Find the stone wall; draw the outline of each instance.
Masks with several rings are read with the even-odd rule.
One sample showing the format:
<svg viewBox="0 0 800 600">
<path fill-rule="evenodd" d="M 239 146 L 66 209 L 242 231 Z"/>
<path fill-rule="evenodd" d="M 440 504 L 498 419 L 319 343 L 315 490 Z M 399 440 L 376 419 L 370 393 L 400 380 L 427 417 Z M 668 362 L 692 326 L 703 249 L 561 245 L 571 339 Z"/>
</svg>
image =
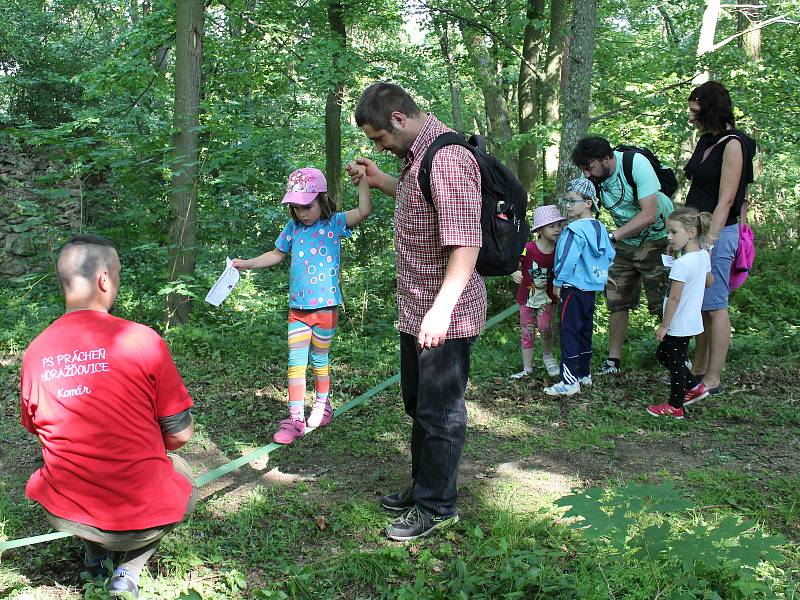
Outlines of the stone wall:
<svg viewBox="0 0 800 600">
<path fill-rule="evenodd" d="M 0 142 L 0 275 L 15 276 L 49 267 L 52 249 L 67 235 L 76 233 L 80 227 L 81 207 L 80 182 L 76 179 L 64 181 L 59 175 L 62 167 L 46 157 L 46 150 L 23 147 L 19 149 Z"/>
</svg>

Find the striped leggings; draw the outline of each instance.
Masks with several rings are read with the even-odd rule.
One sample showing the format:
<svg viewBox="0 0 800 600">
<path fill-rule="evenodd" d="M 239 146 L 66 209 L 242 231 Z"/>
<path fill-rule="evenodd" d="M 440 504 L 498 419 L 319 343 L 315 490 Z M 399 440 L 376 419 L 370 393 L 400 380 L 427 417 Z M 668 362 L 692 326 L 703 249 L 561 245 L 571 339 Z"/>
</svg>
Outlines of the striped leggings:
<svg viewBox="0 0 800 600">
<path fill-rule="evenodd" d="M 290 309 L 288 319 L 288 344 L 289 348 L 288 369 L 288 394 L 290 411 L 293 405 L 303 411 L 306 386 L 306 372 L 310 356 L 315 379 L 316 399 L 324 401 L 328 396 L 330 385 L 329 351 L 338 321 L 338 309 L 334 307 L 315 310 Z"/>
</svg>

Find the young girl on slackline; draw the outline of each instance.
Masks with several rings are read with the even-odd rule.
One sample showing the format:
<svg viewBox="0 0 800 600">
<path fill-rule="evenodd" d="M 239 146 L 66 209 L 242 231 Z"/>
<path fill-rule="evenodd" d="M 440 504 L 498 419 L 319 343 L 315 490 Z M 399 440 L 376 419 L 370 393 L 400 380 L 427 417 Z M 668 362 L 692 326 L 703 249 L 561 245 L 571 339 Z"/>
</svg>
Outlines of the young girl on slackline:
<svg viewBox="0 0 800 600">
<path fill-rule="evenodd" d="M 513 380 L 528 377 L 533 371 L 533 359 L 536 334 L 538 329 L 545 369 L 550 377 L 556 377 L 560 373 L 558 361 L 553 357 L 552 324 L 553 307 L 556 301 L 553 291 L 553 265 L 556 243 L 566 220 L 560 213 L 557 206 L 547 205 L 536 208 L 534 215 L 533 229 L 539 238 L 526 244 L 520 260 L 520 270 L 511 275 L 520 286 L 517 297 L 520 315 L 520 339 L 523 362 L 523 370 L 510 376 Z"/>
<path fill-rule="evenodd" d="M 344 303 L 339 283 L 341 239 L 351 236 L 353 228 L 369 216 L 372 210 L 370 190 L 365 176 L 358 185 L 359 202 L 357 208 L 337 213 L 334 201 L 327 193 L 327 183 L 324 174 L 316 168 L 306 167 L 295 171 L 290 175 L 282 204 L 288 204 L 291 217 L 276 241 L 274 249 L 254 258 L 233 260 L 233 266 L 239 269 L 267 268 L 277 265 L 291 252 L 288 334 L 289 355 L 288 366 L 288 392 L 289 418 L 282 420 L 273 438 L 276 443 L 289 444 L 309 430 L 326 425 L 331 421 L 333 413 L 329 398 L 330 379 L 329 368 L 329 351 L 338 321 L 338 305 Z M 310 354 L 314 374 L 316 395 L 310 415 L 305 419 L 306 370 Z M 352 163 L 350 169 L 365 169 Z"/>
<path fill-rule="evenodd" d="M 669 241 L 673 252 L 682 254 L 673 263 L 670 270 L 670 288 L 669 295 L 665 302 L 662 322 L 655 335 L 660 343 L 655 355 L 660 364 L 669 370 L 671 382 L 669 403 L 648 406 L 647 411 L 652 416 L 669 416 L 679 419 L 684 419 L 684 407 L 705 396 L 685 398 L 690 374 L 686 365 L 688 345 L 691 337 L 703 332 L 703 322 L 701 310 L 705 289 L 713 284 L 709 252 L 701 249 L 701 240 L 710 230 L 712 215 L 707 212 L 699 212 L 693 208 L 686 207 L 674 210 L 666 221 Z"/>
</svg>

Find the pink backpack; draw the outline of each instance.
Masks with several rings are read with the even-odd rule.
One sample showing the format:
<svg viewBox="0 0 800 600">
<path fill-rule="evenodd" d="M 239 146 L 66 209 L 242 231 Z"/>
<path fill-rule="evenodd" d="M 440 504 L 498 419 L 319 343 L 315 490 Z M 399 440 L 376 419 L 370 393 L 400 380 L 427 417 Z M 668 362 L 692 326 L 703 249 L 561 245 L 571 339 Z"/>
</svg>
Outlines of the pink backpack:
<svg viewBox="0 0 800 600">
<path fill-rule="evenodd" d="M 732 290 L 739 288 L 747 279 L 755 258 L 754 234 L 750 226 L 745 222 L 740 222 L 739 227 L 739 243 L 731 267 L 729 279 L 729 289 Z M 742 212 L 746 215 L 746 204 Z"/>
</svg>

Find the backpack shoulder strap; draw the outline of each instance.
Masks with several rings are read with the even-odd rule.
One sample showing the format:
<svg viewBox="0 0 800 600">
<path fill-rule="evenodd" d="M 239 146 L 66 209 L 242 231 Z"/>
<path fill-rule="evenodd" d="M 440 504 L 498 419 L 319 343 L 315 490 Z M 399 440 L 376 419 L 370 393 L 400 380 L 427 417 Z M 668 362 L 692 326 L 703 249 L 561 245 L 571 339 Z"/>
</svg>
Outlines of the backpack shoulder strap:
<svg viewBox="0 0 800 600">
<path fill-rule="evenodd" d="M 423 196 L 427 203 L 433 206 L 433 202 L 430 179 L 433 157 L 441 148 L 451 145 L 458 145 L 466 148 L 474 154 L 475 150 L 462 136 L 454 132 L 445 132 L 435 138 L 424 154 L 421 162 L 418 174 L 418 182 Z"/>
<path fill-rule="evenodd" d="M 622 163 L 624 177 L 633 192 L 634 201 L 638 202 L 638 193 L 637 186 L 634 180 L 633 173 L 633 162 L 636 152 L 632 150 L 629 150 L 622 153 L 623 158 Z"/>
</svg>

